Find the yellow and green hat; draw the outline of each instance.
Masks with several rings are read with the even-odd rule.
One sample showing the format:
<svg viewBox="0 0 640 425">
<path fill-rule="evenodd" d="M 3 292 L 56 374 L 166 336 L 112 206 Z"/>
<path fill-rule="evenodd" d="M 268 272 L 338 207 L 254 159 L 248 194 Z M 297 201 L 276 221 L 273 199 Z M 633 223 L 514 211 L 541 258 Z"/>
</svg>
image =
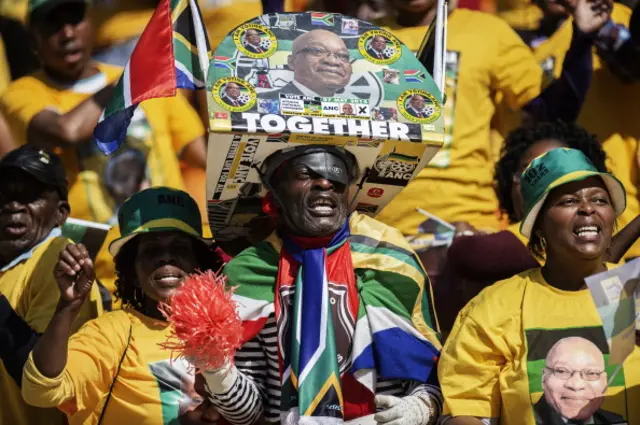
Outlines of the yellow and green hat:
<svg viewBox="0 0 640 425">
<path fill-rule="evenodd" d="M 626 207 L 626 195 L 624 187 L 618 179 L 609 173 L 599 172 L 586 156 L 580 150 L 565 148 L 556 148 L 534 159 L 524 171 L 521 178 L 521 193 L 523 197 L 525 206 L 525 217 L 520 227 L 520 233 L 529 239 L 538 215 L 549 193 L 554 189 L 564 184 L 585 179 L 594 176 L 601 177 L 610 195 L 616 216 L 620 216 Z"/>
<path fill-rule="evenodd" d="M 190 195 L 183 191 L 164 187 L 155 187 L 136 193 L 123 203 L 118 212 L 118 220 L 121 236 L 110 244 L 109 252 L 115 257 L 124 244 L 140 234 L 164 231 L 180 231 L 200 240 L 209 246 L 214 239 L 204 238 L 202 232 L 202 222 L 200 212 L 196 203 Z"/>
</svg>

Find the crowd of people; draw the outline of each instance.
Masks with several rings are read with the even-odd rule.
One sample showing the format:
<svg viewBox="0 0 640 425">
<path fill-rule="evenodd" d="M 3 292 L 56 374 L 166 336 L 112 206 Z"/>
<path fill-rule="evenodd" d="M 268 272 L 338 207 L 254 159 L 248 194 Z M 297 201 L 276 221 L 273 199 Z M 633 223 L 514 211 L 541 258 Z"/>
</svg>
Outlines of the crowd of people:
<svg viewBox="0 0 640 425">
<path fill-rule="evenodd" d="M 309 145 L 271 154 L 260 166 L 260 178 L 268 193 L 262 204 L 265 225 L 249 243 L 224 245 L 209 231 L 205 194 L 208 112 L 203 98 L 184 90 L 174 97 L 143 101 L 133 116 L 121 149 L 105 157 L 92 140 L 93 131 L 158 0 L 2 0 L 0 8 L 0 425 L 65 424 L 340 424 L 434 425 L 499 424 L 640 424 L 640 329 L 636 327 L 636 347 L 622 365 L 610 362 L 611 347 L 584 279 L 640 257 L 640 5 L 608 0 L 520 0 L 497 2 L 448 1 L 443 146 L 434 158 L 375 219 L 351 210 L 351 190 L 366 171 L 350 151 L 330 145 Z M 241 348 L 221 368 L 211 369 L 199 358 L 176 358 L 163 346 L 172 330 L 162 308 L 195 270 L 223 271 L 240 300 L 238 311 L 244 327 Z M 271 7 L 293 12 L 319 10 L 369 19 L 396 36 L 412 51 L 418 51 L 435 13 L 435 0 L 268 0 L 198 0 L 211 46 L 216 46 L 231 29 Z M 344 41 L 331 31 L 316 29 L 294 39 L 287 65 L 295 79 L 279 90 L 304 95 L 339 96 L 353 72 Z M 411 244 L 425 218 L 419 208 L 453 225 L 456 235 L 446 247 L 422 250 Z M 93 252 L 61 231 L 69 217 L 109 227 L 101 248 Z M 228 82 L 220 98 L 231 107 L 242 106 L 240 83 Z M 326 60 L 338 68 L 331 82 L 319 81 L 312 68 Z M 366 54 L 384 61 L 386 38 L 374 35 Z M 261 54 L 260 34 L 251 28 L 245 35 L 247 51 Z M 408 113 L 421 119 L 426 98 L 416 94 L 409 99 Z M 345 103 L 341 114 L 353 115 L 352 104 Z"/>
</svg>

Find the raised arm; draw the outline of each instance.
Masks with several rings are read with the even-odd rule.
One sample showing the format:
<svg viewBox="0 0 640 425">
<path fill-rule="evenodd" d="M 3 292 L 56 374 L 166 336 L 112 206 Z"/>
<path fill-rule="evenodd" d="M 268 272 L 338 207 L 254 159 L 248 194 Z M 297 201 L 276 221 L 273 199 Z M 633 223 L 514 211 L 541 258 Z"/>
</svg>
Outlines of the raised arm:
<svg viewBox="0 0 640 425">
<path fill-rule="evenodd" d="M 33 360 L 36 367 L 41 374 L 49 378 L 58 377 L 63 371 L 67 363 L 68 343 L 73 324 L 80 311 L 83 304 L 91 289 L 95 276 L 94 268 L 88 252 L 83 245 L 70 244 L 59 254 L 59 260 L 54 272 L 60 291 L 60 298 L 56 312 L 44 333 L 33 350 Z"/>
<path fill-rule="evenodd" d="M 36 114 L 29 123 L 27 129 L 27 141 L 43 148 L 71 147 L 90 140 L 95 126 L 113 91 L 114 86 L 108 85 L 65 114 L 61 114 L 53 109 L 46 109 Z"/>
<path fill-rule="evenodd" d="M 593 41 L 598 32 L 609 19 L 612 8 L 611 0 L 578 0 L 573 13 L 573 29 L 570 47 L 565 56 L 560 77 L 543 90 L 540 95 L 523 107 L 538 121 L 547 121 L 559 119 L 566 121 L 575 121 L 579 114 L 590 86 L 593 71 L 592 54 Z"/>
</svg>

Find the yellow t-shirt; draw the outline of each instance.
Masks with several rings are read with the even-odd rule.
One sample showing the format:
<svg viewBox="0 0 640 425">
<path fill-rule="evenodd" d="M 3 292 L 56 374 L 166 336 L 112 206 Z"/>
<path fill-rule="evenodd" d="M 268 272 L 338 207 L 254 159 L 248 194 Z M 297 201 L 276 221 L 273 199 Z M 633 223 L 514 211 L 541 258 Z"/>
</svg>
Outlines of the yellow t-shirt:
<svg viewBox="0 0 640 425">
<path fill-rule="evenodd" d="M 449 222 L 466 221 L 481 229 L 499 229 L 498 204 L 493 188 L 493 158 L 490 134 L 490 122 L 495 109 L 494 92 L 501 92 L 508 103 L 514 108 L 521 107 L 540 94 L 542 73 L 530 50 L 503 20 L 485 13 L 457 8 L 449 15 L 448 24 L 446 68 L 445 141 L 444 145 L 427 167 L 378 215 L 380 220 L 398 228 L 406 235 L 414 235 L 424 216 L 415 211 L 418 206 Z M 425 27 L 403 28 L 391 26 L 390 30 L 412 50 L 418 49 L 426 31 Z"/>
<path fill-rule="evenodd" d="M 527 0 L 518 0 L 514 1 L 510 1 L 506 9 L 499 11 L 498 15 L 508 23 L 512 28 L 519 30 L 532 30 L 538 27 L 539 23 L 543 16 L 542 10 L 536 5 L 531 3 Z"/>
<path fill-rule="evenodd" d="M 28 0 L 2 0 L 0 3 L 0 15 L 25 23 L 27 18 L 28 4 Z"/>
<path fill-rule="evenodd" d="M 44 332 L 55 310 L 59 297 L 59 290 L 53 275 L 53 270 L 58 260 L 58 255 L 70 241 L 66 238 L 57 236 L 60 232 L 55 228 L 49 238 L 9 264 L 0 269 L 0 296 L 7 299 L 14 312 L 28 324 L 35 332 Z M 64 418 L 57 410 L 35 408 L 27 405 L 22 399 L 19 387 L 9 375 L 4 363 L 0 361 L 0 394 L 2 394 L 2 406 L 0 410 L 0 425 L 62 424 Z M 78 329 L 84 323 L 102 313 L 102 305 L 97 286 L 94 286 L 90 295 L 78 317 L 74 330 Z"/>
<path fill-rule="evenodd" d="M 575 398 L 587 395 L 591 397 L 605 388 L 607 379 L 613 379 L 603 403 L 593 416 L 596 420 L 603 417 L 614 418 L 613 424 L 624 418 L 626 424 L 640 424 L 640 348 L 636 346 L 635 350 L 625 362 L 621 371 L 614 377 L 616 366 L 607 364 L 609 349 L 599 316 L 589 290 L 563 291 L 546 284 L 538 267 L 487 287 L 461 311 L 442 351 L 438 369 L 441 387 L 445 400 L 444 414 L 500 419 L 499 423 L 535 425 L 534 414 L 559 416 L 556 411 L 551 411 L 544 395 L 545 388 L 550 398 L 558 395 L 558 384 L 565 383 L 560 393 L 562 397 Z M 544 384 L 542 376 L 548 354 L 556 342 L 570 337 L 587 339 L 601 351 L 605 361 L 607 375 L 596 382 L 574 382 L 578 375 L 566 381 L 548 378 Z M 569 339 L 560 344 L 566 350 Z M 568 360 L 566 365 L 570 370 L 572 362 Z M 555 363 L 548 367 L 558 367 Z"/>
<path fill-rule="evenodd" d="M 11 76 L 6 56 L 5 50 L 5 46 L 2 38 L 0 36 L 0 95 L 5 92 L 11 81 Z"/>
<path fill-rule="evenodd" d="M 48 378 L 39 373 L 30 356 L 24 368 L 22 394 L 30 403 L 43 406 L 58 406 L 67 413 L 70 425 L 95 424 L 103 409 L 106 398 L 122 356 L 126 352 L 103 420 L 105 424 L 164 425 L 179 423 L 177 417 L 198 402 L 197 395 L 193 389 L 194 371 L 184 359 L 177 359 L 172 362 L 170 352 L 158 346 L 167 340 L 170 331 L 168 323 L 152 319 L 133 310 L 123 310 L 108 313 L 88 323 L 70 338 L 66 369 L 57 378 Z M 131 338 L 127 347 L 130 332 Z"/>
<path fill-rule="evenodd" d="M 613 174 L 621 180 L 627 192 L 627 208 L 618 221 L 619 228 L 624 227 L 640 213 L 640 205 L 638 189 L 638 162 L 640 154 L 638 147 L 640 136 L 640 101 L 640 83 L 625 84 L 609 71 L 607 66 L 596 53 L 594 47 L 593 62 L 594 72 L 589 90 L 577 122 L 600 140 L 607 155 L 607 166 Z M 569 20 L 549 39 L 534 49 L 536 58 L 540 64 L 551 64 L 555 78 L 559 77 L 566 52 L 569 48 L 572 36 L 572 26 Z M 614 22 L 628 26 L 631 13 L 629 7 L 615 2 L 611 18 Z M 640 243 L 636 243 L 627 253 L 625 257 L 640 256 Z M 630 99 L 625 103 L 624 99 Z"/>
<path fill-rule="evenodd" d="M 152 4 L 140 4 L 145 2 L 126 0 L 109 0 L 111 1 L 95 2 L 90 11 L 90 15 L 95 31 L 95 46 L 96 50 L 110 46 L 119 44 L 142 34 L 142 33 L 152 16 L 155 8 Z"/>
<path fill-rule="evenodd" d="M 74 149 L 60 149 L 59 153 L 64 163 L 70 185 L 69 197 L 72 217 L 103 223 L 112 223 L 116 221 L 115 212 L 119 204 L 128 197 L 121 195 L 117 198 L 111 194 L 119 187 L 145 188 L 151 186 L 166 186 L 182 189 L 183 185 L 179 165 L 178 156 L 184 147 L 204 133 L 204 128 L 197 114 L 182 95 L 168 98 L 153 99 L 143 102 L 136 111 L 127 132 L 127 136 L 121 148 L 111 156 L 104 155 L 92 141 Z M 53 108 L 63 115 L 107 84 L 116 81 L 122 72 L 121 68 L 100 64 L 96 64 L 101 72 L 70 87 L 61 87 L 49 81 L 42 71 L 15 81 L 0 100 L 0 109 L 4 114 L 17 144 L 25 144 L 28 125 L 36 114 L 48 108 Z"/>
</svg>

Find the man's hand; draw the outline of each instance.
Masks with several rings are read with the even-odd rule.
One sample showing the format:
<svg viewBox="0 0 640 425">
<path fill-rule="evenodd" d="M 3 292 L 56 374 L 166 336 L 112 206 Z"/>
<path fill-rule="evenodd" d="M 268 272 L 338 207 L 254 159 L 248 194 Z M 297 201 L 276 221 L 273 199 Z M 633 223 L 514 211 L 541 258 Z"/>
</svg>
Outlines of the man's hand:
<svg viewBox="0 0 640 425">
<path fill-rule="evenodd" d="M 573 16 L 575 24 L 580 31 L 587 34 L 593 33 L 601 29 L 609 19 L 613 7 L 612 0 L 577 0 L 575 9 L 573 11 Z"/>
<path fill-rule="evenodd" d="M 59 255 L 59 260 L 54 270 L 54 276 L 57 282 L 60 292 L 60 300 L 65 303 L 75 311 L 80 308 L 90 291 L 95 278 L 94 266 L 87 250 L 82 244 L 69 244 L 65 248 Z"/>
<path fill-rule="evenodd" d="M 420 397 L 416 396 L 408 396 L 400 398 L 399 397 L 384 395 L 375 395 L 375 401 L 376 407 L 383 410 L 375 414 L 374 419 L 378 424 L 393 425 L 428 425 L 434 414 L 430 405 Z"/>
</svg>

